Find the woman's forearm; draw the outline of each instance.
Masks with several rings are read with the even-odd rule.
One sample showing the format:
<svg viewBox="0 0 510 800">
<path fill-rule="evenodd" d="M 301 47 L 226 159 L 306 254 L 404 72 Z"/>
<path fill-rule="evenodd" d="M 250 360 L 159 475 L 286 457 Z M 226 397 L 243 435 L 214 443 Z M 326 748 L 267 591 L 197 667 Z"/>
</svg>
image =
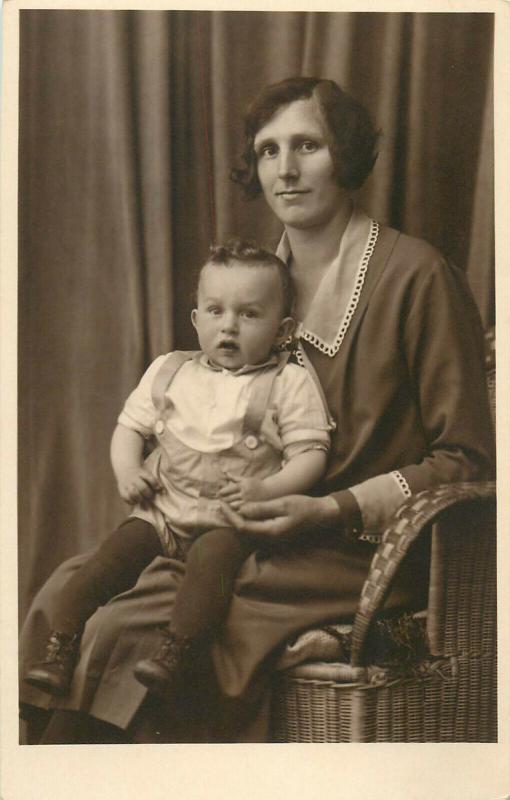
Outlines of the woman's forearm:
<svg viewBox="0 0 510 800">
<path fill-rule="evenodd" d="M 240 532 L 256 535 L 268 540 L 291 537 L 303 531 L 312 532 L 314 528 L 327 527 L 361 532 L 361 516 L 355 499 L 351 492 L 347 490 L 325 497 L 312 497 L 304 495 L 292 495 L 270 500 L 260 500 L 243 503 L 238 511 L 225 502 L 222 505 L 223 513 L 230 524 Z"/>
<path fill-rule="evenodd" d="M 316 499 L 319 501 L 318 508 L 319 523 L 326 526 L 340 526 L 350 530 L 356 533 L 361 533 L 363 529 L 363 522 L 360 508 L 355 497 L 351 491 L 347 490 L 343 490 L 334 494 Z"/>
<path fill-rule="evenodd" d="M 350 492 L 355 498 L 359 507 L 362 520 L 362 528 L 369 533 L 381 533 L 397 510 L 406 500 L 410 492 L 404 481 L 398 478 L 396 473 L 388 473 L 371 478 L 361 483 L 351 487 Z"/>
</svg>

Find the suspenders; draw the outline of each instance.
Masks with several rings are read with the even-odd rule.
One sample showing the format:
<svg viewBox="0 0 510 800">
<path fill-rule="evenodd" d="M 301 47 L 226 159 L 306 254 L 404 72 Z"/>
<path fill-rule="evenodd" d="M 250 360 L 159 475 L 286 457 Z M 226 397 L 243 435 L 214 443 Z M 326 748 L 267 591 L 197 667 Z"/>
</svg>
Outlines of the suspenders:
<svg viewBox="0 0 510 800">
<path fill-rule="evenodd" d="M 246 446 L 250 449 L 255 449 L 258 443 L 257 439 L 271 395 L 275 378 L 277 377 L 286 365 L 290 354 L 286 352 L 281 354 L 278 365 L 272 365 L 260 370 L 255 379 L 252 388 L 248 405 L 243 424 L 243 435 Z"/>
<path fill-rule="evenodd" d="M 201 355 L 201 351 L 174 351 L 168 355 L 158 371 L 154 380 L 152 388 L 152 399 L 154 406 L 159 414 L 163 413 L 167 405 L 167 399 L 164 394 L 172 381 L 176 373 L 184 363 L 192 359 Z"/>
<path fill-rule="evenodd" d="M 290 353 L 284 352 L 280 354 L 278 363 L 269 365 L 257 372 L 252 385 L 248 405 L 243 424 L 242 432 L 245 445 L 250 451 L 258 447 L 260 431 L 273 388 L 274 380 L 286 366 Z M 168 404 L 168 400 L 165 394 L 176 374 L 183 364 L 202 355 L 201 351 L 176 351 L 169 354 L 161 366 L 155 377 L 152 389 L 152 399 L 159 416 L 163 416 Z M 156 434 L 163 431 L 162 419 L 156 423 Z"/>
</svg>

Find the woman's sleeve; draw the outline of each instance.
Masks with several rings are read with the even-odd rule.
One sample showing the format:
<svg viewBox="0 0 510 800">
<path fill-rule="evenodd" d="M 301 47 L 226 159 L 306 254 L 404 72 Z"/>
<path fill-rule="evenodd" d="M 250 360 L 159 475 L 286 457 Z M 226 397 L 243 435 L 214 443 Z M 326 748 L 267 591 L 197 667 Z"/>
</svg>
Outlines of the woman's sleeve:
<svg viewBox="0 0 510 800">
<path fill-rule="evenodd" d="M 429 452 L 419 464 L 402 464 L 398 470 L 413 494 L 427 488 L 449 482 L 487 480 L 494 476 L 494 438 L 491 420 L 484 361 L 484 346 L 482 326 L 476 306 L 463 274 L 452 266 L 442 263 L 431 268 L 419 288 L 405 325 L 404 334 L 404 346 L 411 380 L 419 405 L 423 427 L 429 446 Z"/>
<path fill-rule="evenodd" d="M 425 273 L 417 284 L 406 318 L 402 320 L 402 345 L 412 386 L 419 409 L 423 431 L 428 444 L 428 453 L 417 463 L 402 463 L 391 473 L 373 478 L 351 488 L 360 508 L 365 530 L 380 530 L 407 496 L 444 483 L 486 480 L 494 476 L 494 439 L 490 414 L 484 364 L 483 335 L 478 311 L 463 274 L 455 268 L 438 259 Z"/>
</svg>

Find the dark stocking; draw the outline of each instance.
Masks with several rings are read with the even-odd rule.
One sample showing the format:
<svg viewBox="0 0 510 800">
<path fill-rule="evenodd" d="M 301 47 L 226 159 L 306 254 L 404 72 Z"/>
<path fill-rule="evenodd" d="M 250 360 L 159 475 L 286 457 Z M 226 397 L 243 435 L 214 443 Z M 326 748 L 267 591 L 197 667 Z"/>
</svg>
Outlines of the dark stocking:
<svg viewBox="0 0 510 800">
<path fill-rule="evenodd" d="M 224 618 L 230 604 L 235 578 L 243 562 L 253 550 L 253 543 L 241 537 L 232 529 L 226 528 L 211 531 L 198 538 L 190 548 L 186 562 L 186 572 L 177 594 L 172 619 L 172 629 L 178 636 L 196 639 L 212 635 Z"/>
<path fill-rule="evenodd" d="M 143 520 L 131 518 L 124 523 L 105 541 L 91 558 L 73 575 L 61 591 L 57 609 L 52 622 L 54 629 L 71 635 L 81 631 L 88 618 L 101 606 L 117 595 L 133 587 L 144 569 L 151 563 L 154 558 L 163 553 L 159 538 L 153 526 Z"/>
</svg>

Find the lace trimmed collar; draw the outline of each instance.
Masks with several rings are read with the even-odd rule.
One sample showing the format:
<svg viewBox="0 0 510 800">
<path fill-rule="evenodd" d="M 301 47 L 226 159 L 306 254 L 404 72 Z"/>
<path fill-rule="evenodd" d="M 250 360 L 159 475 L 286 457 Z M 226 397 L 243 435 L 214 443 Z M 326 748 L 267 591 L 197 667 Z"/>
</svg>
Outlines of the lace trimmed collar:
<svg viewBox="0 0 510 800">
<path fill-rule="evenodd" d="M 339 350 L 359 302 L 369 262 L 377 241 L 379 229 L 378 223 L 371 219 L 360 209 L 354 208 L 341 241 L 338 254 L 321 281 L 304 320 L 299 322 L 295 334 L 296 338 L 304 339 L 326 355 L 333 357 Z M 285 231 L 275 253 L 286 262 L 291 254 L 287 236 Z"/>
</svg>

